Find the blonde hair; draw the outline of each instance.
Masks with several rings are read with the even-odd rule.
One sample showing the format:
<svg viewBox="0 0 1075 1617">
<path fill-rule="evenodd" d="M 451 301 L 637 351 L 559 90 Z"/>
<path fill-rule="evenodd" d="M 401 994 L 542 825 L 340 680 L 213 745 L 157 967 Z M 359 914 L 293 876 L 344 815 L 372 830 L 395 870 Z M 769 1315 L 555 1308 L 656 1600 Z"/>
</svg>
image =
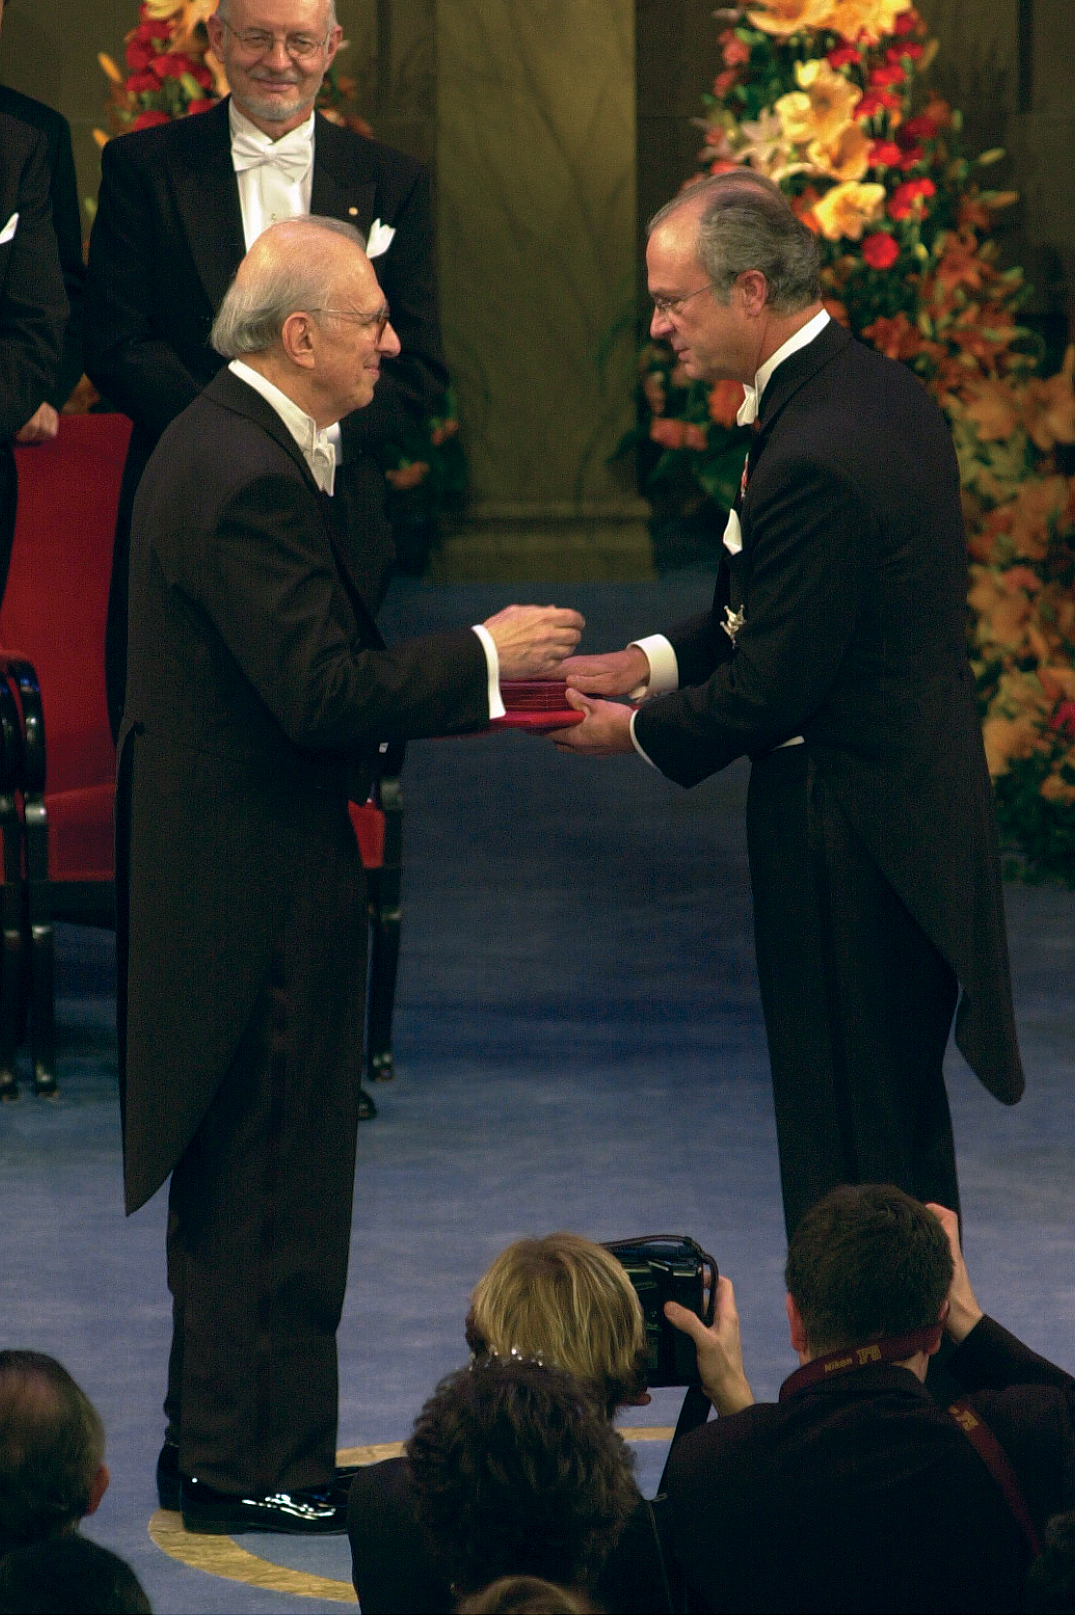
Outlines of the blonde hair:
<svg viewBox="0 0 1075 1617">
<path fill-rule="evenodd" d="M 641 1306 L 624 1269 L 604 1247 L 568 1231 L 517 1241 L 500 1253 L 473 1290 L 467 1333 L 472 1350 L 539 1359 L 562 1368 L 588 1388 L 610 1417 L 617 1406 L 644 1390 L 644 1330 Z"/>
</svg>

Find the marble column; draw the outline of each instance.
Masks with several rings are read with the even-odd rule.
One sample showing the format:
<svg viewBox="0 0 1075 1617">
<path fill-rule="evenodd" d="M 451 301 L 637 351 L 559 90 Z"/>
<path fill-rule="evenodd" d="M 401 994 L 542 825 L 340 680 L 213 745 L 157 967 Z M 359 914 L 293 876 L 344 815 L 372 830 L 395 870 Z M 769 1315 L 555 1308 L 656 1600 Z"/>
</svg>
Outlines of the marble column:
<svg viewBox="0 0 1075 1617">
<path fill-rule="evenodd" d="M 436 11 L 438 221 L 442 316 L 448 361 L 457 390 L 471 476 L 471 495 L 465 529 L 448 540 L 439 563 L 442 573 L 457 578 L 636 578 L 650 575 L 647 508 L 636 494 L 632 457 L 610 467 L 607 459 L 632 423 L 638 274 L 636 257 L 634 0 L 439 0 Z"/>
</svg>

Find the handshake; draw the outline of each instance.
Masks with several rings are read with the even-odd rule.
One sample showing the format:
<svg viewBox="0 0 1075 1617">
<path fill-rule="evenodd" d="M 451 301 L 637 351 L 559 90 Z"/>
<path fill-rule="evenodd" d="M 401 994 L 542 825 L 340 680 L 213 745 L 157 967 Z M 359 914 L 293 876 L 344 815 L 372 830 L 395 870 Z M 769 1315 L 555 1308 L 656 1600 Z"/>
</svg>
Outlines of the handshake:
<svg viewBox="0 0 1075 1617">
<path fill-rule="evenodd" d="M 483 623 L 498 649 L 501 680 L 557 677 L 567 681 L 567 704 L 586 715 L 584 721 L 573 728 L 554 731 L 551 738 L 560 750 L 602 755 L 633 751 L 630 723 L 632 709 L 619 702 L 589 700 L 591 696 L 623 696 L 645 686 L 651 674 L 648 659 L 638 646 L 598 656 L 572 657 L 586 622 L 577 611 L 552 607 L 510 605 Z"/>
</svg>

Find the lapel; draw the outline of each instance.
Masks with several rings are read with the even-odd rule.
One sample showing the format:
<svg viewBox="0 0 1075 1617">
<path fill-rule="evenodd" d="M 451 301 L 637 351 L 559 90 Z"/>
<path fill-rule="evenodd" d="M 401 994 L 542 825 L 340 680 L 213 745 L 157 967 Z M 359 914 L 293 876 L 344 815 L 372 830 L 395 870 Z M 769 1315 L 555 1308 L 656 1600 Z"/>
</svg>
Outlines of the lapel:
<svg viewBox="0 0 1075 1617">
<path fill-rule="evenodd" d="M 314 498 L 343 592 L 355 616 L 363 643 L 384 650 L 385 643 L 370 611 L 356 584 L 339 545 L 332 519 L 332 500 L 320 490 L 297 443 L 272 405 L 225 365 L 204 391 L 206 395 L 222 406 L 248 418 L 265 431 L 288 455 Z"/>
<path fill-rule="evenodd" d="M 318 113 L 315 120 L 314 163 L 310 210 L 312 214 L 335 218 L 354 225 L 367 237 L 375 217 L 376 185 L 373 180 L 363 181 L 356 176 L 355 145 L 349 134 Z"/>
<path fill-rule="evenodd" d="M 853 339 L 844 327 L 831 319 L 819 335 L 805 347 L 797 351 L 776 368 L 762 397 L 759 419 L 761 424 L 758 444 L 752 451 L 751 463 L 752 469 L 763 450 L 783 409 L 806 382 L 834 360 Z"/>
<path fill-rule="evenodd" d="M 228 97 L 210 110 L 178 122 L 175 127 L 183 136 L 176 140 L 172 168 L 174 197 L 186 239 L 211 308 L 216 311 L 246 250 L 239 194 L 231 157 Z"/>
</svg>

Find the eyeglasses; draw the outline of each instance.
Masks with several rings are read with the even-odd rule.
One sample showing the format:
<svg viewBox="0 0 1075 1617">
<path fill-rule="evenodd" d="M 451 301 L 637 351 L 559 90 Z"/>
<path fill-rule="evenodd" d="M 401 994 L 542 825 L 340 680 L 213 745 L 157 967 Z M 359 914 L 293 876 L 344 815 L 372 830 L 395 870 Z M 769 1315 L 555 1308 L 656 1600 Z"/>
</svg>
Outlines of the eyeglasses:
<svg viewBox="0 0 1075 1617">
<path fill-rule="evenodd" d="M 219 18 L 221 23 L 233 36 L 243 50 L 254 56 L 264 56 L 272 51 L 278 39 L 282 40 L 285 51 L 291 60 L 296 62 L 313 58 L 322 52 L 329 35 L 318 38 L 302 34 L 281 35 L 275 32 L 260 29 L 236 30 L 223 18 Z"/>
<path fill-rule="evenodd" d="M 390 320 L 390 308 L 385 302 L 379 309 L 369 313 L 353 310 L 340 310 L 328 308 L 310 309 L 310 313 L 319 313 L 351 320 L 364 327 L 376 329 L 376 340 L 380 340 Z"/>
<path fill-rule="evenodd" d="M 674 317 L 685 302 L 705 291 L 714 289 L 716 283 L 707 283 L 691 292 L 675 297 L 653 296 L 652 301 L 656 312 L 666 318 Z"/>
</svg>

